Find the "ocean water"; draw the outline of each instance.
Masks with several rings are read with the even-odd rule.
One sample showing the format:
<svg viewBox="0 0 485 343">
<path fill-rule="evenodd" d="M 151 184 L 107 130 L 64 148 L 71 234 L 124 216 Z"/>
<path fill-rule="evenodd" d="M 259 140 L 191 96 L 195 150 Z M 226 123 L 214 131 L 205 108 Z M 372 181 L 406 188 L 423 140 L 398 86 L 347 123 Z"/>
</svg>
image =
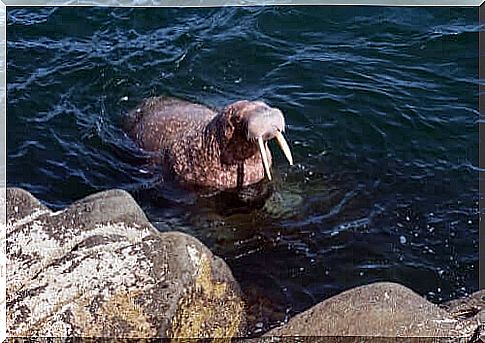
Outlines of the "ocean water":
<svg viewBox="0 0 485 343">
<path fill-rule="evenodd" d="M 119 187 L 130 192 L 160 231 L 179 230 L 196 236 L 229 264 L 247 297 L 250 326 L 255 334 L 284 323 L 288 318 L 341 291 L 375 281 L 393 281 L 403 283 L 436 304 L 478 290 L 478 31 L 478 8 L 432 8 L 264 6 L 260 7 L 188 8 L 7 8 L 7 185 L 25 188 L 51 208 L 59 209 L 93 192 Z M 264 204 L 243 207 L 216 197 L 202 197 L 161 178 L 160 167 L 149 164 L 146 154 L 139 150 L 121 130 L 121 117 L 146 97 L 165 94 L 217 107 L 242 99 L 261 99 L 285 112 L 287 136 L 296 164 L 290 168 L 274 144 L 270 144 L 275 156 L 273 194 Z"/>
</svg>

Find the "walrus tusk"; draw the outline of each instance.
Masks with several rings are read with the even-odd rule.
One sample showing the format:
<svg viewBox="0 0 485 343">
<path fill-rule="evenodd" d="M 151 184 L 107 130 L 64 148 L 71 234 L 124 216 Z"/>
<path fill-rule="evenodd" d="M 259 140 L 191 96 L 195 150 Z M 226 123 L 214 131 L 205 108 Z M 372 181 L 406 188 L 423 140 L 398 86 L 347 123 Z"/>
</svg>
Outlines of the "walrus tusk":
<svg viewBox="0 0 485 343">
<path fill-rule="evenodd" d="M 268 159 L 266 151 L 262 137 L 258 137 L 258 143 L 260 152 L 264 167 L 265 170 L 269 180 L 271 180 L 271 176 Z"/>
<path fill-rule="evenodd" d="M 282 150 L 290 165 L 293 165 L 293 160 L 291 152 L 289 147 L 283 135 L 280 131 L 276 131 L 276 133 L 275 137 L 277 141 L 278 144 Z"/>
</svg>

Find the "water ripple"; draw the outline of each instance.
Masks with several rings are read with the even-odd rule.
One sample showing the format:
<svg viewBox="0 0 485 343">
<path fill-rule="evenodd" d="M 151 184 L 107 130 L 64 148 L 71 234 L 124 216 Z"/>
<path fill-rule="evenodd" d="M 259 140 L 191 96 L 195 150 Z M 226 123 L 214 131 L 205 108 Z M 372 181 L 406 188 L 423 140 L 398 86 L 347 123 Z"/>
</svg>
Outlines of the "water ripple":
<svg viewBox="0 0 485 343">
<path fill-rule="evenodd" d="M 7 11 L 8 15 L 8 25 L 21 25 L 30 26 L 39 24 L 44 23 L 48 20 L 50 16 L 54 14 L 59 9 L 56 7 L 53 8 L 39 9 L 39 11 L 33 12 L 28 9 L 20 9 L 13 11 Z"/>
<path fill-rule="evenodd" d="M 9 8 L 7 34 L 8 185 L 24 187 L 48 205 L 59 209 L 88 194 L 113 187 L 129 190 L 160 230 L 180 230 L 196 236 L 227 261 L 246 293 L 254 295 L 255 308 L 265 298 L 265 330 L 319 301 L 344 289 L 374 281 L 390 280 L 406 284 L 435 302 L 476 290 L 478 258 L 478 179 L 482 171 L 478 162 L 477 129 L 484 120 L 478 109 L 479 84 L 476 49 L 480 30 L 473 9 L 460 8 L 292 7 L 259 6 L 208 8 Z M 161 167 L 150 163 L 152 155 L 140 151 L 121 129 L 122 117 L 146 97 L 160 94 L 173 95 L 218 108 L 239 99 L 260 99 L 283 110 L 288 125 L 286 134 L 294 155 L 295 165 L 289 168 L 280 153 L 275 153 L 273 195 L 262 207 L 235 211 L 221 194 L 198 197 L 162 176 Z"/>
</svg>

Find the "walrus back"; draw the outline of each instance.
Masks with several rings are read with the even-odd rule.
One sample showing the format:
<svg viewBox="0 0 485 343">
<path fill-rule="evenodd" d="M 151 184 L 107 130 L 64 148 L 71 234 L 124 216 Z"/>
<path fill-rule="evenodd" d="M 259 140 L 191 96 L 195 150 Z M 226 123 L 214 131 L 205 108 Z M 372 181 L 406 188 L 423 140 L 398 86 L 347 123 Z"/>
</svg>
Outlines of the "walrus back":
<svg viewBox="0 0 485 343">
<path fill-rule="evenodd" d="M 196 135 L 216 114 L 216 112 L 203 105 L 196 104 L 176 98 L 162 96 L 147 99 L 124 117 L 123 122 L 123 127 L 128 136 L 134 140 L 141 148 L 147 151 L 160 151 L 161 149 L 168 148 L 175 142 L 188 135 Z"/>
</svg>

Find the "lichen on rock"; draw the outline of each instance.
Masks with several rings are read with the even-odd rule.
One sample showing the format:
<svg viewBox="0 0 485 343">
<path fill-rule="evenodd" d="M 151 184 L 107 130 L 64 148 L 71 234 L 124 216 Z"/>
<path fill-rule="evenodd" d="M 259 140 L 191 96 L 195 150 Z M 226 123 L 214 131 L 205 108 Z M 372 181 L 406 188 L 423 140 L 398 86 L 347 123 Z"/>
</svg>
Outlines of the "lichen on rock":
<svg viewBox="0 0 485 343">
<path fill-rule="evenodd" d="M 195 337 L 200 338 L 226 338 L 234 337 L 238 333 L 243 322 L 242 314 L 244 313 L 244 306 L 242 301 L 233 293 L 229 290 L 227 283 L 212 280 L 212 272 L 210 263 L 206 255 L 202 255 L 198 263 L 199 267 L 196 275 L 195 284 L 180 301 L 176 315 L 172 322 L 171 332 L 168 336 L 191 338 Z M 225 304 L 225 299 L 229 291 L 230 300 Z M 225 307 L 226 313 L 220 311 Z M 211 322 L 207 322 L 207 318 L 211 318 Z"/>
<path fill-rule="evenodd" d="M 105 191 L 86 198 L 59 212 L 51 212 L 27 192 L 20 189 L 8 189 L 7 234 L 3 239 L 7 246 L 8 263 L 7 276 L 7 330 L 9 335 L 19 337 L 41 336 L 62 337 L 68 336 L 137 338 L 195 336 L 207 337 L 217 334 L 221 336 L 238 335 L 244 322 L 244 309 L 239 288 L 226 264 L 212 253 L 199 241 L 183 233 L 173 232 L 160 233 L 148 221 L 143 212 L 128 193 L 118 190 Z M 177 318 L 186 318 L 187 310 L 198 311 L 203 304 L 204 311 L 199 311 L 197 316 L 189 316 L 182 326 L 176 326 Z M 195 299 L 188 306 L 187 299 Z M 188 326 L 198 330 L 185 330 Z"/>
</svg>

